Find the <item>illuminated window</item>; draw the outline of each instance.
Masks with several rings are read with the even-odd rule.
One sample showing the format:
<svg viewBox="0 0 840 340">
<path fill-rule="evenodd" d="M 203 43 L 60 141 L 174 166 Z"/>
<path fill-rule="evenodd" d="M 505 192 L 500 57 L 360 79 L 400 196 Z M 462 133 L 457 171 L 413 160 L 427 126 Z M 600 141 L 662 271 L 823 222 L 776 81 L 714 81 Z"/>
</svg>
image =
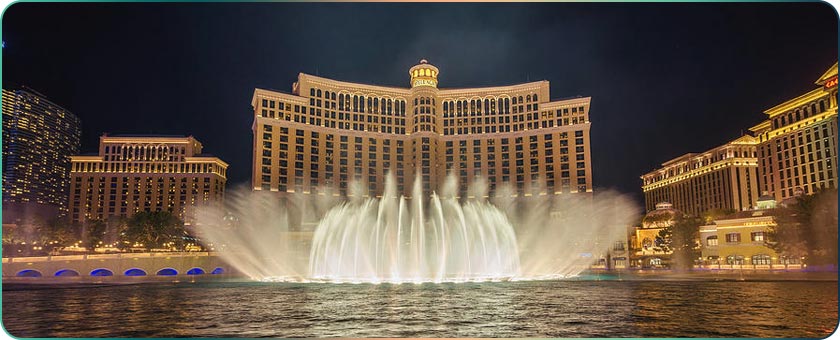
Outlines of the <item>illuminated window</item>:
<svg viewBox="0 0 840 340">
<path fill-rule="evenodd" d="M 730 233 L 726 234 L 726 239 L 727 243 L 737 243 L 741 242 L 741 237 L 740 233 Z"/>
</svg>

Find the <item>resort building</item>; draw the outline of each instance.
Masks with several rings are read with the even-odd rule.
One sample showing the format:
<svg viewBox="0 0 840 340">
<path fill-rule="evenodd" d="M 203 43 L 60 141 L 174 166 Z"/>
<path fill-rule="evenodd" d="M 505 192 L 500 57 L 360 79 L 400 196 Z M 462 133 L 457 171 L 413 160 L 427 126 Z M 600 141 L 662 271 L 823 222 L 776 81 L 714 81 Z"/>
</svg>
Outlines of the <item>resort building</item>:
<svg viewBox="0 0 840 340">
<path fill-rule="evenodd" d="M 836 188 L 838 183 L 837 162 L 838 139 L 837 128 L 838 64 L 834 63 L 815 83 L 818 87 L 798 97 L 787 101 L 765 111 L 769 119 L 749 129 L 758 139 L 759 189 L 770 193 L 778 202 L 795 196 L 800 193 L 811 194 L 822 188 Z"/>
<path fill-rule="evenodd" d="M 228 164 L 216 157 L 202 153 L 202 144 L 193 137 L 171 136 L 114 136 L 102 135 L 100 139 L 98 155 L 89 156 L 72 156 L 70 196 L 69 209 L 72 221 L 81 222 L 93 219 L 108 219 L 112 217 L 128 217 L 140 211 L 170 211 L 188 224 L 194 221 L 194 207 L 202 205 L 222 206 Z"/>
<path fill-rule="evenodd" d="M 743 211 L 753 208 L 759 195 L 758 186 L 759 175 L 756 156 L 756 147 L 758 139 L 747 134 L 718 147 L 701 153 L 690 153 L 663 163 L 661 167 L 642 176 L 646 211 L 652 211 L 658 202 L 670 202 L 677 209 L 691 215 L 698 216 L 711 209 Z"/>
<path fill-rule="evenodd" d="M 420 178 L 425 194 L 438 189 L 450 173 L 459 179 L 460 195 L 466 195 L 466 186 L 479 176 L 486 181 L 491 196 L 502 183 L 511 183 L 515 195 L 547 195 L 592 192 L 592 175 L 589 136 L 590 97 L 550 101 L 548 80 L 496 87 L 448 89 L 438 87 L 439 69 L 422 59 L 419 64 L 409 68 L 410 88 L 392 87 L 344 82 L 300 73 L 290 93 L 256 88 L 252 102 L 254 112 L 252 189 L 288 193 L 353 195 L 347 184 L 355 179 L 363 184 L 362 196 L 382 195 L 386 175 L 389 171 L 395 176 L 399 192 L 409 195 L 415 178 Z"/>
<path fill-rule="evenodd" d="M 69 182 L 70 156 L 79 152 L 81 130 L 79 118 L 66 109 L 50 101 L 43 95 L 29 88 L 22 87 L 15 89 L 2 89 L 2 212 L 4 223 L 17 223 L 23 219 L 32 218 L 48 219 L 66 213 Z"/>
<path fill-rule="evenodd" d="M 751 269 L 792 268 L 801 268 L 801 256 L 780 256 L 772 249 L 766 245 L 771 227 L 775 225 L 775 201 L 771 195 L 761 196 L 758 209 L 739 212 L 714 220 L 713 224 L 701 226 L 699 232 L 701 243 L 701 255 L 703 267 L 711 269 L 718 269 L 747 268 Z"/>
</svg>

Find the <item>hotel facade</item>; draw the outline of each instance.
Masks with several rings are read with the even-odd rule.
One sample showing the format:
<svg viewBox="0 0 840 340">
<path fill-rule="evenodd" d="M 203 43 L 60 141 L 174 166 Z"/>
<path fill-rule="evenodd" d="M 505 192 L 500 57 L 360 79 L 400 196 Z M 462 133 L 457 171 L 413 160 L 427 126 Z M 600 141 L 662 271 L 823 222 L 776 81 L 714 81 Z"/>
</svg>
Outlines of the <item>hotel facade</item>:
<svg viewBox="0 0 840 340">
<path fill-rule="evenodd" d="M 66 109 L 50 101 L 43 95 L 31 89 L 23 87 L 12 89 L 2 89 L 2 195 L 3 204 L 2 213 L 4 223 L 16 223 L 20 220 L 32 217 L 46 219 L 66 214 L 69 184 L 70 156 L 79 152 L 81 129 L 81 123 L 78 117 Z"/>
<path fill-rule="evenodd" d="M 760 171 L 760 190 L 770 193 L 779 202 L 800 194 L 812 194 L 823 188 L 836 188 L 838 181 L 837 164 L 838 136 L 837 132 L 838 110 L 837 102 L 838 90 L 838 64 L 836 63 L 814 82 L 817 88 L 765 111 L 769 119 L 749 129 L 758 137 L 758 163 Z"/>
<path fill-rule="evenodd" d="M 216 157 L 202 154 L 202 144 L 193 137 L 167 136 L 114 136 L 102 135 L 100 139 L 98 155 L 89 156 L 81 155 L 72 157 L 69 210 L 72 222 L 81 222 L 94 219 L 106 220 L 115 217 L 129 217 L 140 211 L 170 211 L 187 224 L 193 223 L 195 207 L 203 205 L 222 207 L 228 164 Z"/>
<path fill-rule="evenodd" d="M 459 179 L 459 195 L 466 195 L 467 185 L 480 176 L 487 182 L 490 196 L 503 183 L 511 183 L 515 195 L 583 193 L 592 191 L 592 175 L 589 136 L 590 128 L 589 114 L 590 97 L 550 101 L 548 80 L 496 87 L 451 89 L 438 88 L 439 69 L 424 60 L 409 69 L 410 88 L 379 86 L 338 81 L 300 73 L 290 93 L 255 88 L 252 103 L 254 111 L 252 189 L 288 193 L 354 195 L 348 183 L 355 180 L 364 183 L 363 196 L 381 195 L 384 190 L 386 174 L 390 171 L 395 178 L 399 192 L 410 195 L 416 177 L 426 194 L 439 188 L 450 173 Z"/>
<path fill-rule="evenodd" d="M 690 153 L 663 163 L 662 167 L 642 176 L 646 211 L 652 211 L 657 203 L 666 202 L 672 203 L 674 208 L 691 215 L 698 216 L 704 212 L 713 209 L 741 211 L 750 209 L 758 199 L 758 169 L 756 155 L 757 138 L 745 135 L 718 147 L 701 153 Z"/>
<path fill-rule="evenodd" d="M 646 208 L 649 212 L 659 202 L 671 202 L 675 208 L 689 214 L 697 216 L 710 209 L 720 209 L 742 211 L 754 209 L 759 195 L 766 193 L 779 202 L 803 194 L 811 194 L 823 188 L 836 188 L 838 179 L 836 167 L 838 142 L 837 125 L 838 66 L 835 62 L 815 83 L 817 88 L 765 111 L 768 119 L 750 129 L 750 135 L 743 136 L 720 147 L 698 154 L 689 154 L 664 163 L 662 167 L 641 176 Z"/>
</svg>

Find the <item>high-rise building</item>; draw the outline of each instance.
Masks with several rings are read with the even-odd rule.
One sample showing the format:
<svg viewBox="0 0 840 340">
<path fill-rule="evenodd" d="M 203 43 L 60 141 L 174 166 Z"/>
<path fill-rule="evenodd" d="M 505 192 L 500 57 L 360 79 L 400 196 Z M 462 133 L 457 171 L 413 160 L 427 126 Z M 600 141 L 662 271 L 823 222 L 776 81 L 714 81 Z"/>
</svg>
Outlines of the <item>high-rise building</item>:
<svg viewBox="0 0 840 340">
<path fill-rule="evenodd" d="M 301 73 L 289 93 L 256 88 L 251 102 L 254 110 L 253 139 L 253 189 L 293 193 L 315 194 L 327 187 L 335 195 L 353 195 L 347 184 L 356 179 L 365 185 L 363 195 L 381 195 L 387 172 L 391 171 L 395 177 L 399 191 L 409 195 L 415 178 L 419 178 L 426 193 L 439 188 L 450 173 L 459 179 L 461 195 L 466 195 L 466 186 L 479 176 L 485 179 L 491 195 L 501 183 L 510 183 L 518 196 L 592 192 L 592 173 L 589 138 L 590 124 L 589 117 L 590 97 L 549 101 L 549 81 L 541 81 L 497 87 L 448 89 L 438 88 L 439 69 L 424 60 L 409 69 L 410 88 L 369 85 L 333 80 Z"/>
<path fill-rule="evenodd" d="M 50 101 L 43 95 L 29 88 L 22 87 L 14 89 L 2 88 L 2 196 L 3 204 L 2 211 L 4 223 L 15 223 L 23 219 L 34 217 L 46 219 L 61 215 L 66 211 L 69 184 L 70 156 L 79 152 L 81 130 L 79 118 L 66 109 Z"/>
<path fill-rule="evenodd" d="M 668 161 L 662 164 L 662 168 L 657 169 L 642 176 L 646 211 L 652 211 L 659 202 L 670 202 L 674 208 L 691 215 L 698 216 L 706 211 L 714 209 L 742 211 L 754 208 L 759 195 L 758 188 L 758 170 L 756 156 L 756 146 L 758 139 L 747 134 L 718 147 L 701 153 L 690 153 Z"/>
<path fill-rule="evenodd" d="M 202 153 L 202 144 L 191 136 L 112 136 L 104 135 L 100 137 L 99 154 L 92 156 L 72 156 L 72 164 L 69 208 L 72 221 L 81 222 L 92 219 L 107 219 L 113 217 L 128 217 L 140 211 L 170 211 L 188 224 L 193 223 L 195 207 L 202 205 L 222 207 L 228 164 L 216 157 Z"/>
<path fill-rule="evenodd" d="M 769 119 L 749 129 L 758 137 L 758 159 L 760 171 L 760 189 L 773 195 L 776 201 L 782 201 L 800 194 L 811 194 L 822 188 L 836 188 L 838 183 L 837 162 L 838 139 L 837 128 L 838 64 L 836 63 L 814 82 L 818 87 L 808 92 L 765 111 Z"/>
</svg>

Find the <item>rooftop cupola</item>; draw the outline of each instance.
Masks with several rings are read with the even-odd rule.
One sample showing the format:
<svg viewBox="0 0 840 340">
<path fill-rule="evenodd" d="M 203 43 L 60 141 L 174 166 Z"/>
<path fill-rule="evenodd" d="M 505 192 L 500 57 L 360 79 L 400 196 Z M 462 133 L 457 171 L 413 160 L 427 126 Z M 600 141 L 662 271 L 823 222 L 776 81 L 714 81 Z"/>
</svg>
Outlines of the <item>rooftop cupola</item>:
<svg viewBox="0 0 840 340">
<path fill-rule="evenodd" d="M 409 71 L 412 88 L 420 86 L 425 86 L 437 88 L 438 81 L 437 77 L 439 72 L 438 68 L 428 63 L 428 60 L 422 59 L 417 65 L 411 67 Z"/>
</svg>

